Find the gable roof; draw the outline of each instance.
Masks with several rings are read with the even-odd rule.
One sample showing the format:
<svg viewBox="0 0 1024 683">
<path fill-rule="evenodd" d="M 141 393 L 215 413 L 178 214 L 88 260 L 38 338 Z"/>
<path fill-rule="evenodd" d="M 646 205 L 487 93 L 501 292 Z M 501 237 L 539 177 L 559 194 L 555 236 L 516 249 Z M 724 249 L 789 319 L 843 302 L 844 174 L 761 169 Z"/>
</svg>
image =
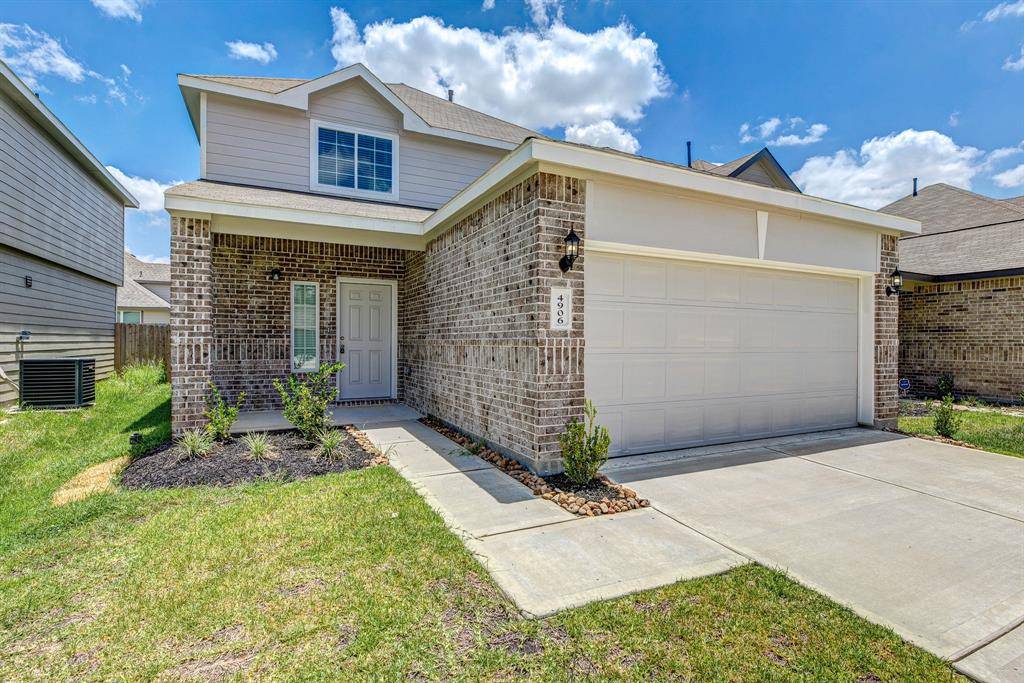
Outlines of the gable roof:
<svg viewBox="0 0 1024 683">
<path fill-rule="evenodd" d="M 126 250 L 124 257 L 124 275 L 125 281 L 132 280 L 139 282 L 160 283 L 170 283 L 170 265 L 162 263 L 153 263 L 142 261 Z"/>
<path fill-rule="evenodd" d="M 125 251 L 124 256 L 124 274 L 123 285 L 117 288 L 116 297 L 117 308 L 160 309 L 170 310 L 170 303 L 144 286 L 139 282 L 149 282 L 163 284 L 170 284 L 170 265 L 143 262 L 129 252 Z"/>
<path fill-rule="evenodd" d="M 766 146 L 760 150 L 725 163 L 716 165 L 704 160 L 697 160 L 692 163 L 692 168 L 722 176 L 763 184 L 758 179 L 745 177 L 745 173 L 754 166 L 760 164 L 764 169 L 767 176 L 772 179 L 772 186 L 796 192 L 801 192 L 799 188 Z"/>
<path fill-rule="evenodd" d="M 900 268 L 908 273 L 944 277 L 961 274 L 974 274 L 1024 269 L 1024 206 L 1019 197 L 1005 200 L 995 199 L 943 183 L 938 183 L 921 189 L 916 197 L 911 194 L 884 207 L 879 211 L 922 221 L 922 234 L 901 239 L 899 246 Z"/>
<path fill-rule="evenodd" d="M 101 185 L 113 194 L 127 207 L 138 208 L 138 202 L 113 176 L 106 168 L 18 77 L 4 61 L 0 60 L 0 90 L 8 96 L 64 149 Z"/>
<path fill-rule="evenodd" d="M 362 64 L 355 64 L 315 79 L 242 77 L 193 74 L 179 74 L 179 83 L 198 136 L 199 117 L 197 92 L 203 91 L 216 92 L 300 109 L 308 110 L 308 99 L 311 94 L 354 78 L 361 78 L 397 109 L 403 116 L 403 126 L 408 130 L 510 149 L 536 133 L 528 129 L 449 101 L 401 83 L 385 84 Z"/>
</svg>

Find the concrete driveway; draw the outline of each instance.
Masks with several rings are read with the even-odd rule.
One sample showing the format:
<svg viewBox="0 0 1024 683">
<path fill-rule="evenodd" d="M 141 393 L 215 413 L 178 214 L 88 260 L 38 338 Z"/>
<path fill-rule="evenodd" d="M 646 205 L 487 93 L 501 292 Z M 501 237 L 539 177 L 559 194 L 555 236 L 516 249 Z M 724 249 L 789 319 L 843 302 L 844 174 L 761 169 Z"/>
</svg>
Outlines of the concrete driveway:
<svg viewBox="0 0 1024 683">
<path fill-rule="evenodd" d="M 606 469 L 613 478 L 634 488 L 659 511 L 748 558 L 779 569 L 953 663 L 963 672 L 982 680 L 1024 680 L 1024 490 L 1024 460 L 875 431 L 852 430 L 613 460 Z"/>
</svg>

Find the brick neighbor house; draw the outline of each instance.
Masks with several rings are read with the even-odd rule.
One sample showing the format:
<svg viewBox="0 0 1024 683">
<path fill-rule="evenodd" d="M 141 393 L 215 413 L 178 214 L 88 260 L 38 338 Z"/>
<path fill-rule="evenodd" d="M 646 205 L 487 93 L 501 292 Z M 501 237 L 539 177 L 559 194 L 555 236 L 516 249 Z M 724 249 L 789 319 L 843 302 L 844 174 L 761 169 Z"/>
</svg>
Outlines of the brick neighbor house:
<svg viewBox="0 0 1024 683">
<path fill-rule="evenodd" d="M 911 381 L 911 392 L 920 395 L 936 394 L 938 378 L 945 374 L 953 376 L 955 392 L 1000 401 L 1018 401 L 1024 389 L 1024 197 L 998 200 L 944 184 L 934 184 L 886 206 L 881 211 L 922 221 L 922 233 L 900 239 L 900 267 L 906 281 L 900 297 L 899 334 L 900 339 L 899 374 Z"/>
<path fill-rule="evenodd" d="M 271 381 L 339 357 L 348 366 L 337 378 L 342 402 L 399 401 L 482 439 L 541 473 L 560 470 L 558 436 L 590 397 L 613 437 L 612 454 L 621 455 L 866 424 L 891 425 L 897 416 L 897 300 L 884 292 L 896 263 L 897 238 L 920 231 L 919 222 L 801 194 L 767 149 L 727 164 L 678 165 L 609 150 L 558 141 L 401 84 L 385 84 L 360 64 L 312 80 L 181 75 L 178 82 L 200 146 L 200 178 L 167 190 L 164 203 L 171 216 L 171 309 L 174 431 L 199 424 L 210 380 L 231 397 L 246 390 L 248 410 L 278 408 Z"/>
</svg>

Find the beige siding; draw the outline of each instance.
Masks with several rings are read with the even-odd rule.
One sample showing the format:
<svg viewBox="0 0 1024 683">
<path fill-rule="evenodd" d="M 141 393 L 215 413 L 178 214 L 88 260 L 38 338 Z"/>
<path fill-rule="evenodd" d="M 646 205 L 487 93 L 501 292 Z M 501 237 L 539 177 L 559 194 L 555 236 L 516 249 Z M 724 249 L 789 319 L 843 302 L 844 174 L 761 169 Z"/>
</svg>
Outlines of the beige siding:
<svg viewBox="0 0 1024 683">
<path fill-rule="evenodd" d="M 401 131 L 401 115 L 382 97 L 362 81 L 348 81 L 311 96 L 309 113 L 281 107 L 213 94 L 207 95 L 206 178 L 211 180 L 310 192 L 309 163 L 310 119 L 399 134 L 398 177 L 399 192 L 398 203 L 431 208 L 439 207 L 479 176 L 505 154 L 505 150 Z"/>
<path fill-rule="evenodd" d="M 26 356 L 50 357 L 57 356 L 91 357 L 96 359 L 97 379 L 107 376 L 113 370 L 114 316 L 116 289 L 114 285 L 47 262 L 0 245 L 0 365 L 13 382 L 18 382 L 18 350 L 13 339 L 22 330 L 30 330 L 31 336 L 21 349 Z M 0 406 L 16 401 L 17 391 L 10 383 L 0 380 Z M 26 288 L 24 280 L 26 275 L 33 277 L 32 288 Z"/>
<path fill-rule="evenodd" d="M 123 267 L 123 207 L 120 201 L 105 189 L 44 131 L 4 94 L 0 93 L 0 244 L 4 244 L 116 284 L 121 282 Z"/>
</svg>

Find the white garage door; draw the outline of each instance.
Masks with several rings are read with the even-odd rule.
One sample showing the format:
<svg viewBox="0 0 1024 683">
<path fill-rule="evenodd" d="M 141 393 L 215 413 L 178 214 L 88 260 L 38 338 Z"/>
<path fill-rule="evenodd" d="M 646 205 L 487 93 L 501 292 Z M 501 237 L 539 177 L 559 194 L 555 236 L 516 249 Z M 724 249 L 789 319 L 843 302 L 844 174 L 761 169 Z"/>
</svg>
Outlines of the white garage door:
<svg viewBox="0 0 1024 683">
<path fill-rule="evenodd" d="M 857 423 L 858 282 L 854 279 L 674 260 L 592 253 L 586 256 L 585 277 L 586 392 L 599 409 L 598 420 L 612 432 L 612 454 L 620 455 L 852 426 Z"/>
</svg>

